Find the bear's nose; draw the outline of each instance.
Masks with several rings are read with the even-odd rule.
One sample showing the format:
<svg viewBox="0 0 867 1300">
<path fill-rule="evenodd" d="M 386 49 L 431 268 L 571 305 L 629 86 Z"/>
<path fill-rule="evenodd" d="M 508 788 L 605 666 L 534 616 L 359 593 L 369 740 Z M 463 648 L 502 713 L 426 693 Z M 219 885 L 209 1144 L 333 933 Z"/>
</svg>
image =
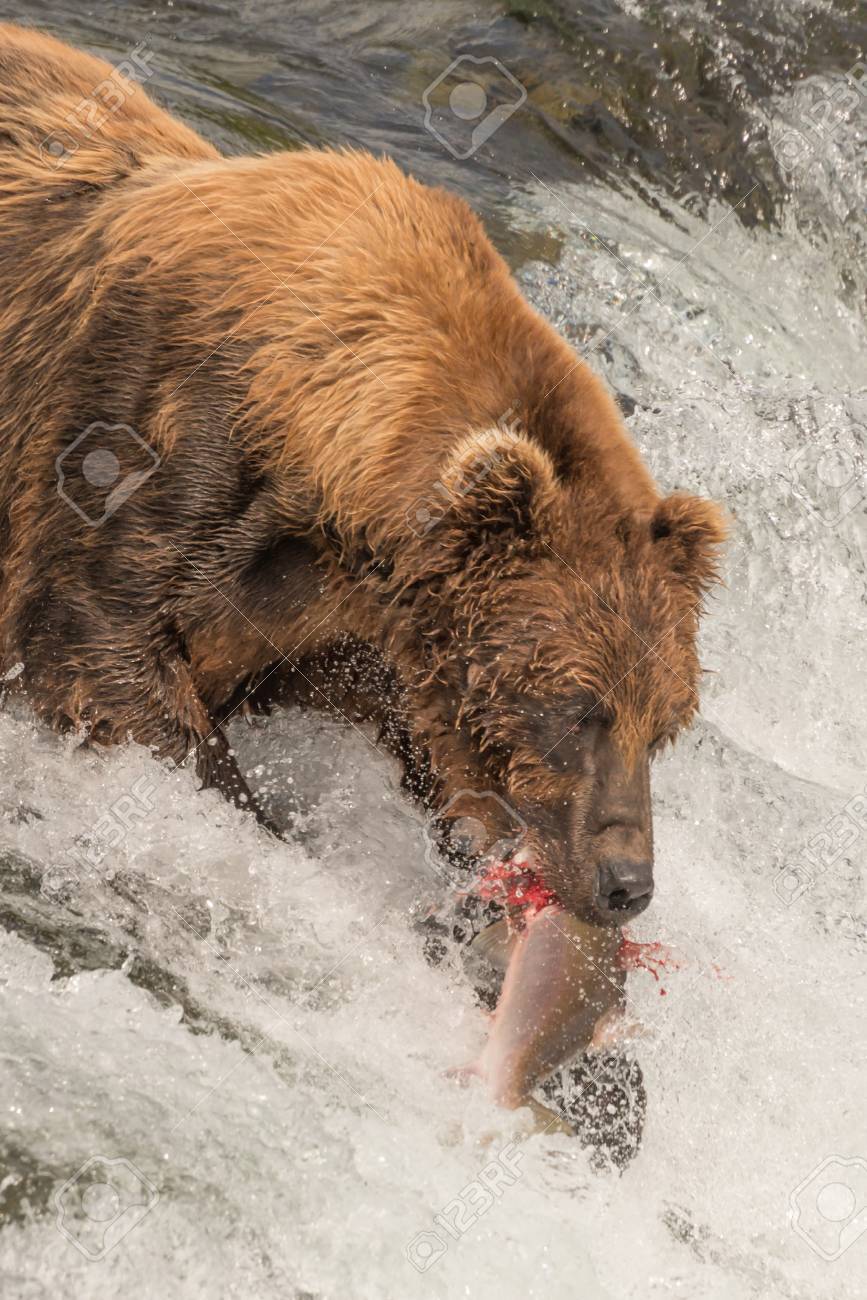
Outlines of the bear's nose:
<svg viewBox="0 0 867 1300">
<path fill-rule="evenodd" d="M 653 894 L 653 861 L 636 861 L 628 859 L 605 860 L 599 867 L 597 873 L 597 900 L 600 910 L 605 913 L 616 913 L 626 916 L 635 916 L 647 907 Z"/>
</svg>

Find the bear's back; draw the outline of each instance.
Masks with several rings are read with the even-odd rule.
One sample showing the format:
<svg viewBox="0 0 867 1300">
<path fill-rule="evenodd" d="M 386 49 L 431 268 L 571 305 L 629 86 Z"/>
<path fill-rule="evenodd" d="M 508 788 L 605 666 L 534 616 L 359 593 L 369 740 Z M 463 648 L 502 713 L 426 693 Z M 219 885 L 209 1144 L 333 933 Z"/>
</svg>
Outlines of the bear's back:
<svg viewBox="0 0 867 1300">
<path fill-rule="evenodd" d="M 102 59 L 70 47 L 46 34 L 0 23 L 0 169 L 6 171 L 10 154 L 16 154 L 18 170 L 30 163 L 44 172 L 45 162 L 55 167 L 59 183 L 74 179 L 103 184 L 134 168 L 164 156 L 185 159 L 212 159 L 220 156 L 210 144 L 156 105 L 142 87 L 150 75 L 149 53 L 143 44 L 115 67 Z"/>
<path fill-rule="evenodd" d="M 211 409 L 208 426 L 242 440 L 269 463 L 297 474 L 343 518 L 368 516 L 376 501 L 380 517 L 398 518 L 402 500 L 437 479 L 442 461 L 471 432 L 517 423 L 546 448 L 563 480 L 597 481 L 607 498 L 646 509 L 657 493 L 604 386 L 527 303 L 473 211 L 456 195 L 422 185 L 389 161 L 356 151 L 312 151 L 228 159 L 152 103 L 140 84 L 48 37 L 0 25 L 0 433 L 0 534 L 15 494 L 48 481 L 53 460 L 72 434 L 96 418 L 133 422 L 163 455 Z M 196 403 L 196 378 L 204 383 L 212 357 L 220 372 Z"/>
</svg>

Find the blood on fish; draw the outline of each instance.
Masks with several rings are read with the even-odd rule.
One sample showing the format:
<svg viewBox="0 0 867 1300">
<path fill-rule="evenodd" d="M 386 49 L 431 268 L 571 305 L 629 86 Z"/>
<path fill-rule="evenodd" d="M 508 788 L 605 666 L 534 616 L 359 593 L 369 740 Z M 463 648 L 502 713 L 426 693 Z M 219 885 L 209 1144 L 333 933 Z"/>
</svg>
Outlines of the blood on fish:
<svg viewBox="0 0 867 1300">
<path fill-rule="evenodd" d="M 555 892 L 545 885 L 536 872 L 526 865 L 499 861 L 491 864 L 476 883 L 475 890 L 484 901 L 497 901 L 506 907 L 513 916 L 518 913 L 526 922 L 545 908 L 559 901 Z M 680 971 L 684 967 L 669 947 L 657 941 L 634 941 L 623 931 L 616 959 L 618 967 L 625 971 L 642 969 L 648 971 L 659 985 L 660 996 L 667 996 L 667 989 L 661 985 L 660 972 Z M 716 978 L 728 978 L 717 966 L 712 966 Z"/>
<path fill-rule="evenodd" d="M 536 873 L 526 866 L 498 862 L 490 865 L 477 883 L 476 889 L 480 897 L 486 901 L 496 900 L 512 910 L 524 912 L 528 919 L 546 907 L 558 901 L 555 893 L 544 885 Z"/>
</svg>

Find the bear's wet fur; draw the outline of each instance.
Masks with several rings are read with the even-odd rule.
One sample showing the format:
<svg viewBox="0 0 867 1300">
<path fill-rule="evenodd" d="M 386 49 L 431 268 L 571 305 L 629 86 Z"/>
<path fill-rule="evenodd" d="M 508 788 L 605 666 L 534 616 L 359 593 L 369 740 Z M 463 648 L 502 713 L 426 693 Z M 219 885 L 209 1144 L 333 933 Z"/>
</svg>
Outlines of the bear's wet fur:
<svg viewBox="0 0 867 1300">
<path fill-rule="evenodd" d="M 358 152 L 304 151 L 228 159 L 155 105 L 140 84 L 45 35 L 0 25 L 0 672 L 23 662 L 20 683 L 53 726 L 83 728 L 94 742 L 139 741 L 178 763 L 194 753 L 200 776 L 243 804 L 251 798 L 217 721 L 272 674 L 292 674 L 311 700 L 349 712 L 325 660 L 369 647 L 394 686 L 386 729 L 444 824 L 476 819 L 480 851 L 514 829 L 546 881 L 577 911 L 591 911 L 599 863 L 650 854 L 648 756 L 692 719 L 700 671 L 695 646 L 698 618 L 724 529 L 716 506 L 689 495 L 660 496 L 603 384 L 524 299 L 474 214 L 459 198 L 406 177 L 393 162 Z"/>
</svg>

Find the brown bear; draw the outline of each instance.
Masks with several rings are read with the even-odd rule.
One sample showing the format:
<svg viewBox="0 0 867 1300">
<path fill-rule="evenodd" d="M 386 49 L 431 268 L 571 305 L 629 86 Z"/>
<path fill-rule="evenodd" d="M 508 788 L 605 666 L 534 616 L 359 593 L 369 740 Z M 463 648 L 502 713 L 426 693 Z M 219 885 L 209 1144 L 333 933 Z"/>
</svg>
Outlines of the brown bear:
<svg viewBox="0 0 867 1300">
<path fill-rule="evenodd" d="M 137 81 L 44 35 L 0 25 L 0 671 L 16 676 L 44 718 L 103 743 L 133 738 L 178 763 L 194 754 L 200 776 L 243 804 L 252 799 L 218 723 L 274 671 L 292 674 L 315 702 L 350 711 L 332 661 L 370 652 L 384 667 L 380 717 L 440 826 L 470 826 L 469 851 L 517 856 L 582 916 L 614 924 L 642 909 L 653 891 L 649 759 L 693 718 L 698 695 L 697 622 L 724 529 L 716 506 L 684 494 L 661 498 L 603 384 L 524 300 L 477 218 L 459 198 L 406 177 L 394 163 L 359 152 L 295 152 L 228 159 L 153 104 Z"/>
</svg>

